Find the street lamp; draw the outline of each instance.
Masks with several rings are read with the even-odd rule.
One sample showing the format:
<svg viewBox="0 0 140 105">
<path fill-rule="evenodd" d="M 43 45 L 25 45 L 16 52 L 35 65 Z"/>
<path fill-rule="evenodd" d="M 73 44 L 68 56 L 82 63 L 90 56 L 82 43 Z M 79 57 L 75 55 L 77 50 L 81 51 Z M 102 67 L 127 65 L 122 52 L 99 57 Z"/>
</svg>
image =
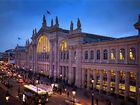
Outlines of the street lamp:
<svg viewBox="0 0 140 105">
<path fill-rule="evenodd" d="M 91 97 L 92 97 L 91 101 L 91 105 L 94 105 L 94 90 L 93 89 L 94 79 L 91 80 L 92 86 L 92 92 Z"/>
<path fill-rule="evenodd" d="M 60 83 L 62 80 L 62 74 L 60 74 Z"/>
<path fill-rule="evenodd" d="M 72 92 L 73 100 L 73 105 L 75 104 L 75 99 L 76 91 L 73 90 Z"/>
<path fill-rule="evenodd" d="M 10 97 L 10 95 L 8 91 L 6 93 L 6 97 L 5 98 L 7 103 L 9 101 Z"/>
<path fill-rule="evenodd" d="M 43 70 L 41 70 L 41 74 L 43 74 Z"/>
<path fill-rule="evenodd" d="M 91 80 L 92 86 L 92 91 L 93 89 L 94 79 Z"/>
<path fill-rule="evenodd" d="M 62 78 L 62 74 L 60 74 L 60 78 Z"/>
<path fill-rule="evenodd" d="M 37 79 L 35 82 L 37 86 L 37 95 L 38 93 L 38 85 L 39 81 Z"/>
</svg>

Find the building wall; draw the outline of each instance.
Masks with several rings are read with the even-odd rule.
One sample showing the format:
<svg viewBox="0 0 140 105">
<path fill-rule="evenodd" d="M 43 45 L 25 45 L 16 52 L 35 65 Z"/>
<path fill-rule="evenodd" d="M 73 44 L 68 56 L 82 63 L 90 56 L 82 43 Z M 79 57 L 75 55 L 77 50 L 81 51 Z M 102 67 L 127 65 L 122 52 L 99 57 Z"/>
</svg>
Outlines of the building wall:
<svg viewBox="0 0 140 105">
<path fill-rule="evenodd" d="M 101 93 L 112 94 L 121 95 L 125 97 L 125 98 L 129 97 L 138 98 L 138 96 L 140 81 L 139 71 L 140 65 L 140 43 L 137 36 L 130 37 L 111 40 L 107 41 L 90 43 L 84 43 L 83 39 L 87 36 L 82 33 L 80 29 L 77 29 L 68 33 L 55 26 L 50 28 L 49 29 L 43 26 L 38 33 L 33 33 L 32 39 L 32 43 L 26 43 L 26 49 L 23 53 L 19 50 L 16 50 L 16 64 L 19 66 L 26 66 L 26 68 L 30 70 L 32 69 L 34 72 L 43 73 L 48 76 L 53 78 L 55 82 L 60 78 L 69 84 L 75 85 L 75 86 L 87 89 L 91 89 L 92 85 L 95 90 L 97 90 Z M 47 52 L 44 46 L 44 51 L 40 52 L 37 51 L 40 38 L 45 35 L 48 40 L 50 44 L 50 51 Z M 130 51 L 131 49 L 134 55 L 134 58 L 130 59 Z M 100 59 L 97 59 L 97 53 L 98 49 L 100 52 Z M 105 49 L 107 52 L 107 59 L 104 58 L 104 53 Z M 115 57 L 112 60 L 112 50 Z M 91 80 L 94 80 L 93 85 L 91 82 Z M 91 50 L 93 54 L 91 59 Z M 120 56 L 123 56 L 121 61 Z"/>
</svg>

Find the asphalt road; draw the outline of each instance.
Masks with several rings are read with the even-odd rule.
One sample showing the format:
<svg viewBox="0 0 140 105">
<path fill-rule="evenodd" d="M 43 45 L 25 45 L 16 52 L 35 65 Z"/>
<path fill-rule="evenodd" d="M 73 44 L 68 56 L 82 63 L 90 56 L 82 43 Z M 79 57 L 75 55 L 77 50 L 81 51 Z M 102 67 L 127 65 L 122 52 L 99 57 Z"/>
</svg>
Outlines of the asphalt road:
<svg viewBox="0 0 140 105">
<path fill-rule="evenodd" d="M 2 88 L 1 87 L 0 85 L 0 105 L 22 105 L 18 100 L 11 96 L 10 97 L 9 101 L 7 103 L 5 97 L 6 93 L 6 92 L 7 91 Z"/>
</svg>

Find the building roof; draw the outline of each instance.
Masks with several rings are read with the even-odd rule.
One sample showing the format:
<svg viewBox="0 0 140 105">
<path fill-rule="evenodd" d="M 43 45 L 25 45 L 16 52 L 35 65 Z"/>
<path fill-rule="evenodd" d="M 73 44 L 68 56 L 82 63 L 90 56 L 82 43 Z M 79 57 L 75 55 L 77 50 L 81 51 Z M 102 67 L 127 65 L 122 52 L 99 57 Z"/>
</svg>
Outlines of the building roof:
<svg viewBox="0 0 140 105">
<path fill-rule="evenodd" d="M 16 49 L 22 51 L 22 52 L 26 51 L 26 47 L 24 46 L 17 46 Z"/>
</svg>

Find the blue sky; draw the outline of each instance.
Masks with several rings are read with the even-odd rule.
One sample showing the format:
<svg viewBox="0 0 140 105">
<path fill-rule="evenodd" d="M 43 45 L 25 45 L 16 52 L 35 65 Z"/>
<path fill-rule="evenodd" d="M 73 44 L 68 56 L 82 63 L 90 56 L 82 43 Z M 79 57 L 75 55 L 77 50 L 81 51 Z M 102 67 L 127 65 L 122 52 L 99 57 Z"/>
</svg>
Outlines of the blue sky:
<svg viewBox="0 0 140 105">
<path fill-rule="evenodd" d="M 69 29 L 71 19 L 74 23 L 74 27 L 76 27 L 76 22 L 78 17 L 80 18 L 82 26 L 82 31 L 85 32 L 103 35 L 115 37 L 123 37 L 128 36 L 137 35 L 137 31 L 134 29 L 133 24 L 137 22 L 138 18 L 138 14 L 140 14 L 140 0 L 0 0 L 0 51 L 4 51 L 11 48 L 15 48 L 16 44 L 25 45 L 25 43 L 26 39 L 30 39 L 30 38 L 32 34 L 32 29 L 37 28 L 38 31 L 42 24 L 42 15 L 46 15 L 47 20 L 47 24 L 50 25 L 50 22 L 53 17 L 54 20 L 57 15 L 58 17 L 60 27 L 67 29 Z M 47 10 L 51 12 L 51 15 L 47 15 Z M 21 40 L 18 40 L 18 37 L 21 37 Z"/>
</svg>

